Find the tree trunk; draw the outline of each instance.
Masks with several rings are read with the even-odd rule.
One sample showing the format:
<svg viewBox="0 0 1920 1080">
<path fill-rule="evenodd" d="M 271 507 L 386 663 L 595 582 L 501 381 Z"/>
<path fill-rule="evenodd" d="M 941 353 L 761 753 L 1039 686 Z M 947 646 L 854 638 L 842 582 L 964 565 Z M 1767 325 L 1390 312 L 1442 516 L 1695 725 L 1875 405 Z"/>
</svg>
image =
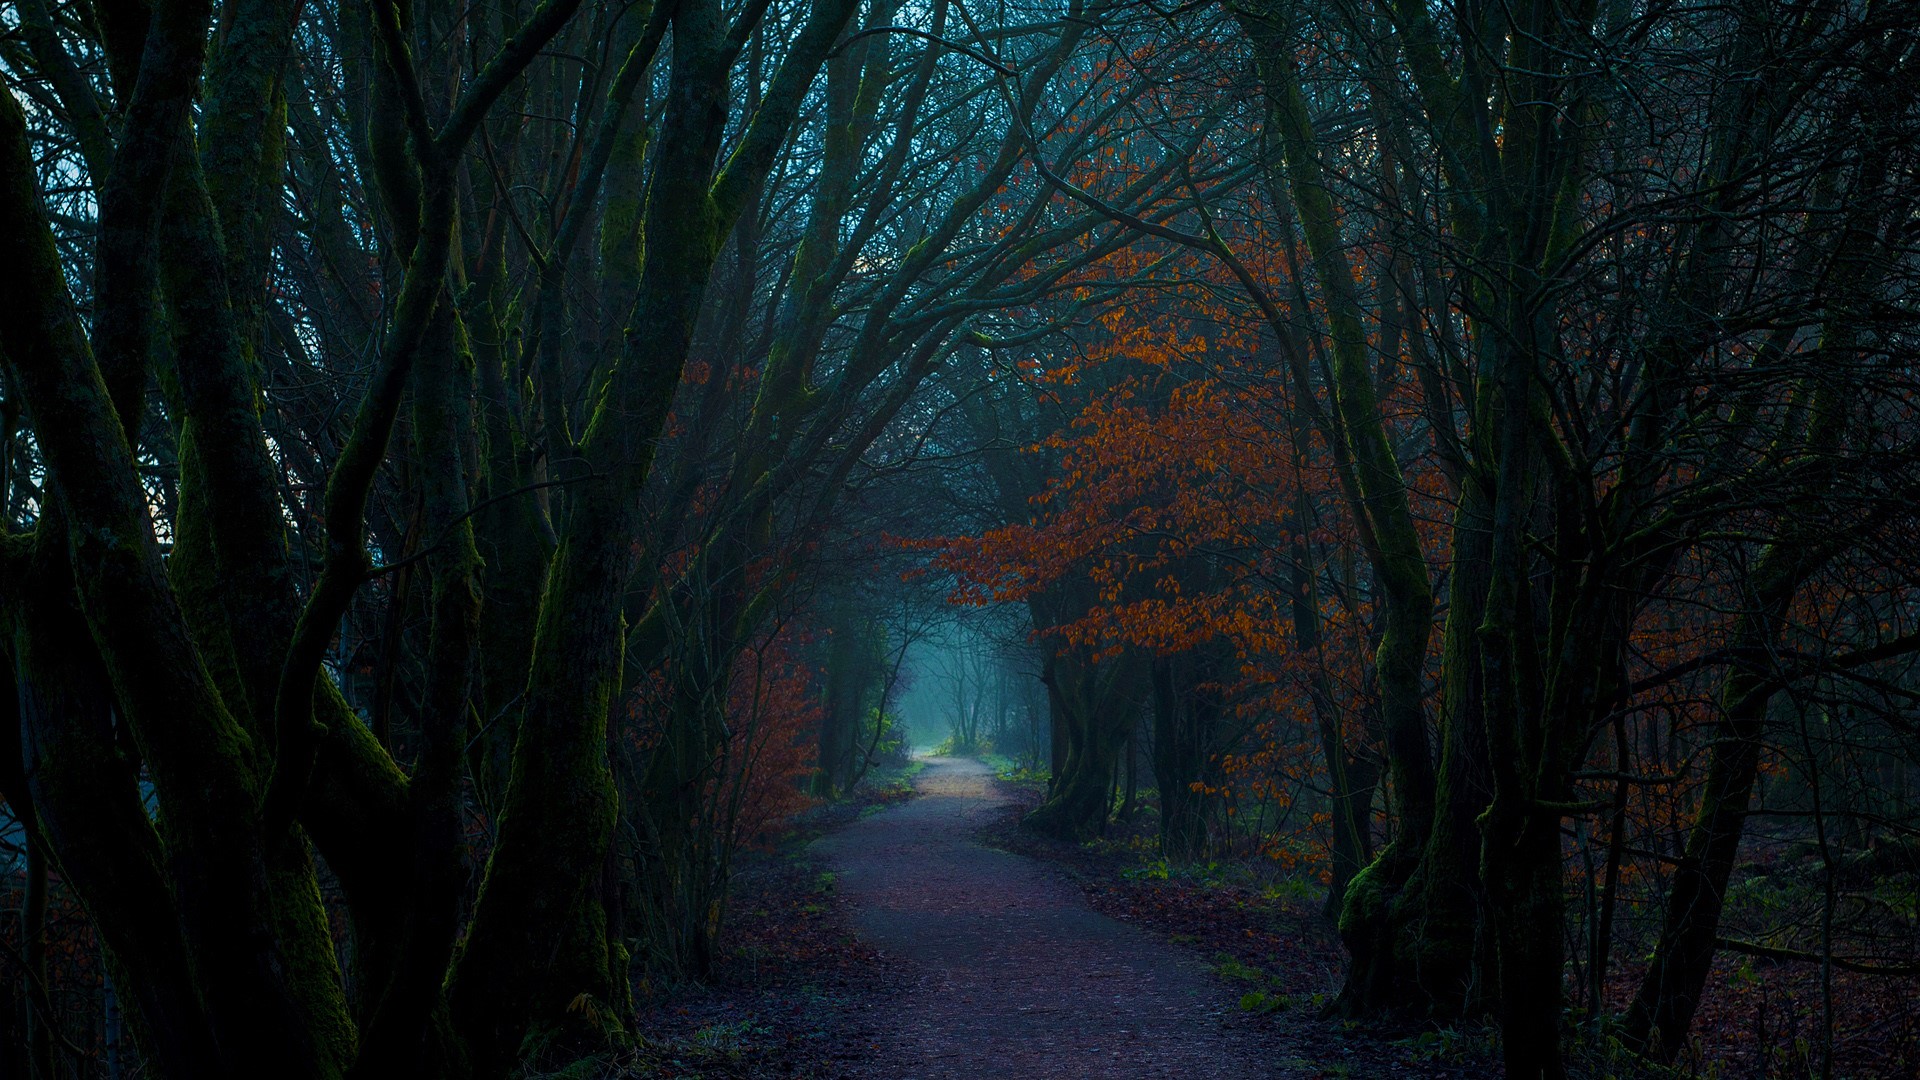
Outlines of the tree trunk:
<svg viewBox="0 0 1920 1080">
<path fill-rule="evenodd" d="M 1028 815 L 1024 823 L 1037 831 L 1060 838 L 1085 838 L 1103 832 L 1112 808 L 1108 797 L 1135 713 L 1129 696 L 1133 685 L 1122 663 L 1092 665 L 1083 657 L 1060 650 L 1053 655 L 1048 686 L 1056 730 L 1065 732 L 1066 759 L 1044 803 Z"/>
<path fill-rule="evenodd" d="M 1204 856 L 1207 844 L 1206 797 L 1193 787 L 1204 780 L 1216 733 L 1219 709 L 1212 695 L 1198 685 L 1212 678 L 1206 661 L 1191 653 L 1155 658 L 1152 667 L 1155 733 L 1153 763 L 1160 800 L 1160 846 L 1163 857 L 1174 862 L 1188 862 Z"/>
</svg>

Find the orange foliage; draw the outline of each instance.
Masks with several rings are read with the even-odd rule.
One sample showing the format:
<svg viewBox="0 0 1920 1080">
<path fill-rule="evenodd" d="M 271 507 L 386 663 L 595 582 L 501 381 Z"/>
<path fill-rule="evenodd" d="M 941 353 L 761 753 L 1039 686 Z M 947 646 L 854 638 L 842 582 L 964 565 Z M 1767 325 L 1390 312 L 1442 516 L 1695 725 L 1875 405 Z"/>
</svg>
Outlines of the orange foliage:
<svg viewBox="0 0 1920 1080">
<path fill-rule="evenodd" d="M 777 838 L 790 820 L 814 802 L 802 786 L 815 767 L 819 726 L 824 716 L 815 672 L 800 661 L 798 634 L 788 625 L 742 655 L 732 671 L 727 707 L 729 739 L 723 758 L 723 789 L 717 804 L 733 807 L 732 835 L 736 842 L 762 846 Z"/>
</svg>

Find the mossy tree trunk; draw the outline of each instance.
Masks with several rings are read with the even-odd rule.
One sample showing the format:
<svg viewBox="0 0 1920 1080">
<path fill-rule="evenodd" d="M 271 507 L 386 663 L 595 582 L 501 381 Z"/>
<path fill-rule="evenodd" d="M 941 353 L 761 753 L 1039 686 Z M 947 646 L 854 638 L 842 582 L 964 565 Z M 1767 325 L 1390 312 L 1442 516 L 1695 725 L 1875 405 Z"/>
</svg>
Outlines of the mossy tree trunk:
<svg viewBox="0 0 1920 1080">
<path fill-rule="evenodd" d="M 1219 783 L 1213 759 L 1220 750 L 1223 711 L 1219 682 L 1222 671 L 1217 645 L 1204 645 L 1190 652 L 1155 658 L 1152 662 L 1153 767 L 1160 808 L 1159 844 L 1164 858 L 1183 863 L 1204 857 L 1207 845 L 1207 811 L 1211 798 L 1201 788 L 1210 782 Z"/>
<path fill-rule="evenodd" d="M 1113 659 L 1096 663 L 1086 654 L 1063 646 L 1055 650 L 1047 670 L 1047 691 L 1056 729 L 1065 732 L 1065 759 L 1044 802 L 1025 818 L 1026 826 L 1059 838 L 1086 838 L 1104 831 L 1113 809 L 1110 800 L 1115 775 L 1139 711 L 1139 699 L 1145 688 L 1139 665 Z"/>
<path fill-rule="evenodd" d="M 857 759 L 867 752 L 862 742 L 870 715 L 876 724 L 884 722 L 878 713 L 886 703 L 876 699 L 876 691 L 884 695 L 887 671 L 884 627 L 879 622 L 854 618 L 849 610 L 837 606 L 829 623 L 830 640 L 827 649 L 815 791 L 826 798 L 843 791 L 861 769 Z"/>
<path fill-rule="evenodd" d="M 466 494 L 477 462 L 465 337 L 442 285 L 451 238 L 449 172 L 491 102 L 571 16 L 572 3 L 548 3 L 513 34 L 434 128 L 393 11 L 375 12 L 384 80 L 402 117 L 396 219 L 407 276 L 380 367 L 331 478 L 324 570 L 306 598 L 291 574 L 276 470 L 261 435 L 258 304 L 270 237 L 260 223 L 280 201 L 281 75 L 294 6 L 262 4 L 226 29 L 215 61 L 205 65 L 206 5 L 161 5 L 144 40 L 113 55 L 118 85 L 132 97 L 111 193 L 106 264 L 132 275 L 107 282 L 96 352 L 74 313 L 41 209 L 23 115 L 11 98 L 0 109 L 7 256 L 31 281 L 0 327 L 8 375 L 41 436 L 50 496 L 34 538 L 45 591 L 7 596 L 11 663 L 34 743 L 24 750 L 39 829 L 100 926 L 151 1068 L 176 1076 L 394 1074 L 504 1073 L 513 1063 L 552 951 L 503 949 L 488 930 L 505 918 L 514 938 L 570 935 L 579 877 L 599 878 L 608 805 L 601 744 L 608 680 L 534 665 L 532 737 L 523 734 L 513 768 L 521 788 L 560 794 L 533 844 L 522 839 L 532 814 L 510 815 L 453 986 L 477 971 L 502 971 L 483 1018 L 456 1007 L 457 1036 L 439 999 L 459 920 L 460 782 L 475 668 L 477 562 Z M 409 385 L 425 521 L 439 533 L 427 553 L 433 620 L 417 757 L 405 777 L 349 712 L 320 665 L 334 628 L 365 574 L 364 505 Z M 142 402 L 154 362 L 178 359 L 160 374 L 182 447 L 182 509 L 173 565 L 163 567 L 133 466 Z M 359 1031 L 349 1017 L 307 845 L 311 835 L 347 887 L 366 994 Z M 764 168 L 849 5 L 840 5 L 796 52 L 783 100 L 749 140 L 745 169 Z M 617 538 L 559 565 L 556 596 L 594 596 L 618 620 Z M 596 647 L 560 638 L 550 604 L 545 641 L 568 659 L 618 658 L 619 627 L 581 619 Z M 205 172 L 193 150 L 188 108 L 205 67 Z M 683 308 L 699 270 L 673 266 L 653 286 Z M 636 382 L 662 413 L 673 382 L 671 361 Z M 582 724 L 558 717 L 576 687 L 603 699 Z M 151 779 L 160 809 L 157 829 L 133 784 L 136 767 Z M 556 839 L 585 852 L 578 872 L 540 850 Z M 118 735 L 104 723 L 109 707 L 125 721 Z"/>
<path fill-rule="evenodd" d="M 1333 436 L 1353 479 L 1345 493 L 1380 594 L 1381 628 L 1374 667 L 1389 773 L 1399 810 L 1399 831 L 1354 885 L 1339 926 L 1354 961 L 1341 1000 L 1344 1007 L 1366 1011 L 1395 996 L 1397 957 L 1390 912 L 1417 864 L 1434 815 L 1436 781 L 1429 741 L 1424 681 L 1434 604 L 1428 569 L 1409 503 L 1406 486 L 1378 401 L 1361 310 L 1326 171 L 1320 159 L 1294 44 L 1298 28 L 1289 10 L 1269 5 L 1235 13 L 1256 47 L 1256 66 L 1266 90 L 1268 128 L 1280 153 L 1273 167 L 1298 217 L 1328 318 Z"/>
<path fill-rule="evenodd" d="M 1725 675 L 1719 691 L 1719 737 L 1711 744 L 1702 791 L 1666 901 L 1660 937 L 1624 1019 L 1626 1042 L 1655 1060 L 1670 1061 L 1685 1047 L 1692 1020 L 1706 987 L 1718 943 L 1720 923 L 1764 754 L 1768 709 L 1781 687 L 1777 674 L 1761 661 L 1778 650 L 1787 611 L 1802 587 L 1837 551 L 1833 538 L 1809 531 L 1807 522 L 1787 522 L 1755 561 L 1732 632 L 1732 651 L 1743 659 Z M 1830 385 L 1815 395 L 1828 418 L 1816 425 L 1826 430 L 1813 441 L 1819 451 L 1829 451 L 1838 434 L 1836 388 Z"/>
<path fill-rule="evenodd" d="M 621 353 L 575 451 L 595 480 L 570 495 L 536 628 L 529 681 L 497 840 L 466 941 L 454 967 L 450 992 L 454 1023 L 479 1060 L 511 1062 L 536 1001 L 589 998 L 605 1003 L 626 986 L 626 971 L 611 969 L 624 949 L 605 939 L 604 897 L 598 889 L 618 806 L 606 755 L 607 723 L 625 691 L 625 605 L 644 533 L 642 489 L 692 343 L 694 327 L 720 247 L 790 131 L 815 72 L 857 5 L 853 0 L 830 0 L 814 8 L 730 158 L 719 160 L 732 64 L 746 41 L 730 32 L 716 3 L 681 3 L 672 14 L 672 73 L 642 225 L 646 248 Z M 549 988 L 525 973 L 546 968 L 569 973 L 586 984 Z M 601 929 L 599 937 L 573 932 L 582 918 Z M 674 736 L 703 739 L 704 726 Z M 571 954 L 553 961 L 563 944 Z"/>
</svg>

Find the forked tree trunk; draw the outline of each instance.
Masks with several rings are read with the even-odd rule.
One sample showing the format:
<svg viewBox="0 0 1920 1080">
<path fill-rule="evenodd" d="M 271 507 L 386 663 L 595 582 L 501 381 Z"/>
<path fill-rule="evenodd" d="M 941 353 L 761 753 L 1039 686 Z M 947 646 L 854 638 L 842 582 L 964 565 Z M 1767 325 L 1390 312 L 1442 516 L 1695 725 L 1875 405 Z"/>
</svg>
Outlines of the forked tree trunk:
<svg viewBox="0 0 1920 1080">
<path fill-rule="evenodd" d="M 1625 1019 L 1625 1040 L 1642 1053 L 1667 1062 L 1682 1050 L 1709 976 L 1725 901 L 1756 782 L 1763 748 L 1766 714 L 1777 684 L 1769 673 L 1756 668 L 1738 667 L 1727 674 L 1720 693 L 1721 737 L 1712 742 L 1700 803 L 1669 891 L 1661 936 Z M 1737 649 L 1749 656 L 1764 656 L 1776 643 L 1780 622 L 1796 591 L 1825 557 L 1814 544 L 1782 541 L 1767 549 L 1753 570 L 1751 607 L 1736 620 L 1733 638 Z"/>
<path fill-rule="evenodd" d="M 1065 760 L 1044 802 L 1024 819 L 1029 828 L 1060 838 L 1082 838 L 1099 834 L 1109 821 L 1113 780 L 1135 716 L 1131 695 L 1133 680 L 1119 663 L 1092 665 L 1084 657 L 1057 651 L 1049 668 L 1048 690 L 1056 731 L 1065 734 Z"/>
<path fill-rule="evenodd" d="M 1207 844 L 1207 798 L 1193 787 L 1203 779 L 1213 747 L 1220 711 L 1214 695 L 1198 686 L 1212 677 L 1203 660 L 1191 653 L 1156 658 L 1152 665 L 1154 724 L 1153 764 L 1160 802 L 1160 844 L 1162 855 L 1170 861 L 1187 862 L 1204 856 Z"/>
</svg>

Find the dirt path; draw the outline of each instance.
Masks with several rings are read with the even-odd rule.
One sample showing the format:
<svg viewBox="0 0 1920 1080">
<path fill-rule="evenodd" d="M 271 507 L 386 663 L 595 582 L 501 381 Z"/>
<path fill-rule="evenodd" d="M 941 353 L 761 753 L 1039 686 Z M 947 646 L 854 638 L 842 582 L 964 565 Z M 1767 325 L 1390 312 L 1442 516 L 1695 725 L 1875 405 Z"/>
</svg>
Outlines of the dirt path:
<svg viewBox="0 0 1920 1080">
<path fill-rule="evenodd" d="M 1285 1075 L 1250 1034 L 1222 1027 L 1233 1001 L 1191 953 L 1088 909 L 1076 887 L 1042 862 L 975 844 L 970 837 L 1006 799 L 987 767 L 970 759 L 934 758 L 918 779 L 919 799 L 852 823 L 814 845 L 835 869 L 841 896 L 852 906 L 857 930 L 891 962 L 905 967 L 905 988 L 872 1002 L 881 1039 L 855 1076 L 909 1080 L 955 1077 L 1013 1080 L 1044 1077 L 1203 1077 L 1224 1080 Z"/>
</svg>

